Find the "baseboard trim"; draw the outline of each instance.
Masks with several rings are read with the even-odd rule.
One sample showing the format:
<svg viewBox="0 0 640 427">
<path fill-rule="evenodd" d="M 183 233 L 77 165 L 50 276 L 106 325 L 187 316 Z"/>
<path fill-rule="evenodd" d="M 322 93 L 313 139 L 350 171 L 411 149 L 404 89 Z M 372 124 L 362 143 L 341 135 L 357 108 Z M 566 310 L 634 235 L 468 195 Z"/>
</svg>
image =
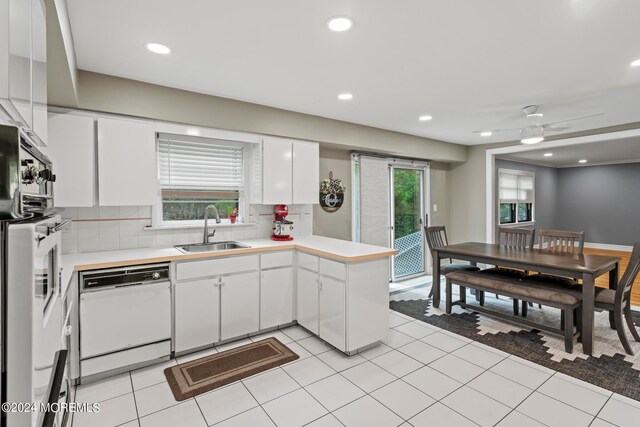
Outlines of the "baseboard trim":
<svg viewBox="0 0 640 427">
<path fill-rule="evenodd" d="M 631 252 L 633 248 L 632 246 L 620 245 L 605 244 L 599 243 L 592 243 L 586 242 L 583 247 L 589 248 L 607 250 L 616 251 Z"/>
</svg>

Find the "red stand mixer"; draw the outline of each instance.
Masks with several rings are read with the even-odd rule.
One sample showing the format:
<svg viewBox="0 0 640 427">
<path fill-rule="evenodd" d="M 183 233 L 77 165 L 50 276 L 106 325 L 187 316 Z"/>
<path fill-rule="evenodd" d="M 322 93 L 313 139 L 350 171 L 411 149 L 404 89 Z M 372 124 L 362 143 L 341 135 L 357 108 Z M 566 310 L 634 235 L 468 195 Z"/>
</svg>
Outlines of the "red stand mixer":
<svg viewBox="0 0 640 427">
<path fill-rule="evenodd" d="M 293 229 L 293 222 L 286 219 L 286 218 L 289 213 L 287 205 L 281 204 L 274 206 L 274 212 L 273 231 L 271 237 L 272 240 L 279 241 L 287 241 L 294 240 L 290 233 Z"/>
</svg>

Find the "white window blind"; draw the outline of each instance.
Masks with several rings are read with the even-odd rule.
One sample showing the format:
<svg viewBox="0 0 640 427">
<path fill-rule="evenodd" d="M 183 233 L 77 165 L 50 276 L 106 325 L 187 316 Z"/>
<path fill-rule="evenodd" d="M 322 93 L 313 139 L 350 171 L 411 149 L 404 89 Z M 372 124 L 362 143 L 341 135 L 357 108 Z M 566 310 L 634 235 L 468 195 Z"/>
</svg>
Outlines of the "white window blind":
<svg viewBox="0 0 640 427">
<path fill-rule="evenodd" d="M 515 171 L 500 170 L 499 175 L 499 198 L 501 203 L 532 203 L 534 198 L 534 182 L 535 178 L 532 173 Z"/>
<path fill-rule="evenodd" d="M 505 202 L 517 202 L 518 196 L 518 176 L 514 174 L 501 171 L 499 175 L 499 193 L 500 201 Z"/>
<path fill-rule="evenodd" d="M 521 202 L 533 202 L 534 192 L 534 177 L 530 175 L 518 175 L 518 200 Z"/>
<path fill-rule="evenodd" d="M 160 186 L 164 189 L 226 190 L 240 190 L 243 185 L 243 146 L 239 143 L 214 139 L 185 136 L 181 135 L 158 134 L 158 142 Z"/>
</svg>

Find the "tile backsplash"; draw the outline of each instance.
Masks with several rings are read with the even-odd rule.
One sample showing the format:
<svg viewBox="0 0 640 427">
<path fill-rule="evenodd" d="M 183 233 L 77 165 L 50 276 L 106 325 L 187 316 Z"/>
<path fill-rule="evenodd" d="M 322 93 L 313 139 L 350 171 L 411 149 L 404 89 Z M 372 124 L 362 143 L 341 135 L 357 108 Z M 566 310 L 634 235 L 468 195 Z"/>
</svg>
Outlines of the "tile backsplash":
<svg viewBox="0 0 640 427">
<path fill-rule="evenodd" d="M 152 206 L 110 206 L 108 207 L 89 207 L 65 208 L 61 215 L 72 220 L 71 225 L 62 233 L 62 250 L 63 254 L 156 247 L 170 247 L 175 245 L 202 242 L 203 227 L 170 229 L 150 228 L 152 221 Z M 214 220 L 209 227 L 216 230 L 216 236 L 211 240 L 245 240 L 267 238 L 271 235 L 273 216 L 273 207 L 268 205 L 249 205 L 249 216 L 244 218 L 244 223 L 228 226 L 216 226 Z M 289 219 L 294 222 L 293 236 L 312 235 L 313 225 L 312 205 L 291 205 Z"/>
</svg>

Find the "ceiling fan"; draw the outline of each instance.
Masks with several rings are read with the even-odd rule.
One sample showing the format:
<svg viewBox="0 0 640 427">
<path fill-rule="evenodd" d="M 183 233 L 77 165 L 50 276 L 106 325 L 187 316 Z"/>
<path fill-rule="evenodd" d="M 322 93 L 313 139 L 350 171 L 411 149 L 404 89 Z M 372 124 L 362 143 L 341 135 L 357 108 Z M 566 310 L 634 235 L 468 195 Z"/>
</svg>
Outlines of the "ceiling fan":
<svg viewBox="0 0 640 427">
<path fill-rule="evenodd" d="M 593 117 L 603 115 L 603 111 L 570 118 L 559 121 L 546 123 L 542 123 L 543 118 L 543 114 L 538 112 L 539 106 L 535 105 L 531 105 L 523 108 L 522 110 L 526 118 L 526 124 L 524 127 L 508 129 L 487 130 L 483 131 L 474 131 L 474 133 L 479 133 L 483 136 L 489 136 L 494 133 L 503 132 L 511 132 L 520 131 L 521 142 L 525 144 L 535 144 L 543 141 L 545 131 L 559 131 L 566 130 L 571 128 L 568 123 Z"/>
</svg>

